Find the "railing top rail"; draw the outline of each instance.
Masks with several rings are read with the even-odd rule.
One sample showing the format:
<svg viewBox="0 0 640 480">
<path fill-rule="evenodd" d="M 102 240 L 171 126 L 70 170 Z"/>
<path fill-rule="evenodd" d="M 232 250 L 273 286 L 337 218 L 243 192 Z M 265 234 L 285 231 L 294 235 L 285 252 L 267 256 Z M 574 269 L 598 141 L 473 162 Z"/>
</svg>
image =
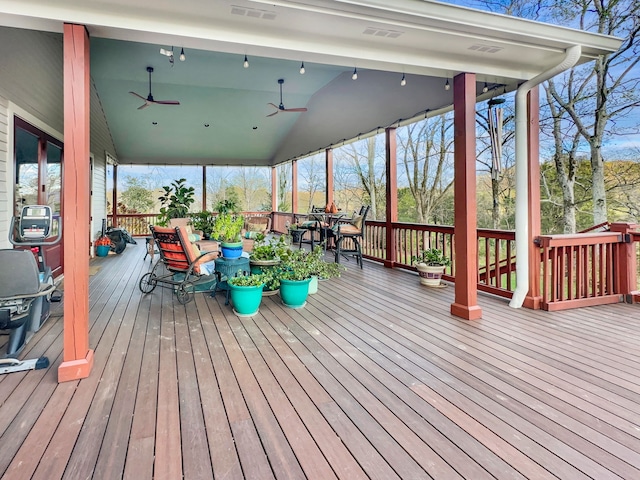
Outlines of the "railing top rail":
<svg viewBox="0 0 640 480">
<path fill-rule="evenodd" d="M 619 243 L 622 238 L 620 233 L 614 232 L 598 232 L 596 233 L 570 234 L 552 235 L 545 235 L 538 237 L 540 245 L 544 247 L 571 246 L 576 246 L 591 245 L 611 243 Z"/>
</svg>

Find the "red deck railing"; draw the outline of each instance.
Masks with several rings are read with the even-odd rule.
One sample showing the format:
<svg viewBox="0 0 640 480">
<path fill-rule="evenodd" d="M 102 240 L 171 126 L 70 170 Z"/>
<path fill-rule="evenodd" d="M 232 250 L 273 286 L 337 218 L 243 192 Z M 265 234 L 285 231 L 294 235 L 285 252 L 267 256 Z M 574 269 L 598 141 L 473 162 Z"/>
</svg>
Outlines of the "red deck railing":
<svg viewBox="0 0 640 480">
<path fill-rule="evenodd" d="M 621 301 L 622 295 L 628 301 L 640 302 L 640 232 L 631 224 L 612 224 L 610 232 L 541 236 L 539 242 L 541 249 L 541 274 L 542 308 L 554 310 Z M 363 246 L 363 253 L 366 258 L 400 268 L 415 271 L 411 259 L 424 249 L 437 247 L 452 259 L 452 266 L 448 267 L 443 278 L 449 281 L 455 281 L 455 263 L 454 230 L 453 226 L 442 226 L 395 222 L 391 224 L 395 249 L 389 258 L 387 246 L 387 223 L 380 221 L 367 221 Z M 515 286 L 515 232 L 489 229 L 478 229 L 478 290 L 511 299 Z M 155 224 L 157 214 L 126 214 L 117 216 L 117 224 L 135 235 L 148 235 L 148 225 Z M 247 217 L 272 215 L 272 231 L 283 233 L 287 232 L 287 226 L 307 215 L 281 212 L 242 212 Z"/>
</svg>

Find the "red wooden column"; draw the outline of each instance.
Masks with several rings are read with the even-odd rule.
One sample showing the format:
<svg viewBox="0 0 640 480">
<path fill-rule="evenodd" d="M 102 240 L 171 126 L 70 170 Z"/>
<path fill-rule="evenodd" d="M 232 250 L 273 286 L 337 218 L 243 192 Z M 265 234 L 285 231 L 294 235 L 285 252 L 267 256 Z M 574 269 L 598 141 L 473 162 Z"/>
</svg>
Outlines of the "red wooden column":
<svg viewBox="0 0 640 480">
<path fill-rule="evenodd" d="M 207 181 L 206 169 L 206 165 L 203 165 L 202 168 L 202 211 L 206 211 L 207 209 L 206 202 L 207 204 L 207 197 L 206 193 Z"/>
<path fill-rule="evenodd" d="M 528 131 L 528 140 L 527 144 L 528 154 L 528 175 L 529 179 L 528 200 L 529 211 L 528 216 L 528 241 L 531 246 L 529 258 L 529 289 L 523 303 L 524 308 L 540 309 L 542 299 L 540 287 L 541 253 L 540 247 L 534 244 L 534 240 L 541 235 L 540 190 L 539 141 L 539 87 L 535 86 L 528 94 L 527 99 Z"/>
<path fill-rule="evenodd" d="M 272 207 L 272 212 L 276 212 L 278 209 L 278 203 L 277 174 L 277 169 L 274 165 L 271 169 L 271 185 Z"/>
<path fill-rule="evenodd" d="M 612 223 L 610 227 L 610 232 L 617 232 L 621 234 L 623 238 L 623 242 L 614 251 L 616 255 L 613 266 L 616 281 L 618 285 L 618 290 L 624 297 L 625 302 L 630 303 L 636 303 L 640 292 L 637 288 L 637 270 L 636 247 L 634 242 L 628 240 L 629 234 L 637 229 L 638 225 L 629 223 L 620 222 L 616 223 Z"/>
<path fill-rule="evenodd" d="M 477 304 L 477 218 L 476 195 L 476 146 L 475 129 L 476 75 L 469 73 L 463 73 L 456 76 L 453 81 L 454 93 L 454 187 L 455 198 L 454 215 L 455 267 L 455 300 L 450 309 L 451 314 L 469 320 L 482 318 L 482 310 Z"/>
<path fill-rule="evenodd" d="M 295 215 L 298 209 L 298 183 L 297 164 L 297 160 L 293 160 L 292 163 L 292 204 L 292 213 L 294 214 L 293 218 L 295 221 Z"/>
<path fill-rule="evenodd" d="M 333 149 L 329 148 L 325 150 L 326 178 L 326 205 L 329 205 L 334 202 L 334 189 L 333 162 Z"/>
<path fill-rule="evenodd" d="M 396 249 L 394 232 L 392 223 L 398 221 L 398 203 L 397 180 L 397 147 L 396 128 L 389 128 L 385 129 L 386 175 L 386 258 L 384 262 L 384 267 L 391 268 L 394 266 L 396 259 Z"/>
<path fill-rule="evenodd" d="M 118 226 L 117 198 L 118 190 L 117 186 L 118 182 L 118 166 L 116 163 L 113 167 L 113 178 L 112 201 L 112 222 L 111 226 L 116 227 Z M 66 162 L 66 154 L 65 156 L 65 164 Z"/>
<path fill-rule="evenodd" d="M 89 230 L 90 180 L 89 155 L 90 147 L 90 71 L 89 37 L 84 26 L 80 25 L 65 24 L 63 33 L 64 73 L 64 121 L 65 165 L 62 187 L 65 207 L 63 217 L 65 273 L 64 330 L 64 342 L 63 361 L 58 370 L 58 382 L 87 378 L 93 366 L 93 350 L 89 349 L 89 257 L 86 253 L 86 247 L 90 234 Z"/>
</svg>

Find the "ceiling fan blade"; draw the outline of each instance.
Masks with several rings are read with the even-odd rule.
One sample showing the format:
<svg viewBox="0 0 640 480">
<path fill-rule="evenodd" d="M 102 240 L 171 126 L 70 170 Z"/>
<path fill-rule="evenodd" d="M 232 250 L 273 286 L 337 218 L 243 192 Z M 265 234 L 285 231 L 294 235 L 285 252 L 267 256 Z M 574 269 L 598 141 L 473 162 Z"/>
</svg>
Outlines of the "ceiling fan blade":
<svg viewBox="0 0 640 480">
<path fill-rule="evenodd" d="M 180 103 L 179 101 L 171 100 L 156 100 L 152 102 L 152 103 L 164 105 L 180 105 Z"/>
<path fill-rule="evenodd" d="M 145 103 L 136 109 L 141 110 L 146 108 L 150 105 L 149 102 L 145 101 Z"/>
<path fill-rule="evenodd" d="M 304 112 L 308 111 L 308 109 L 303 107 L 299 108 L 286 108 L 281 111 L 290 112 Z"/>
<path fill-rule="evenodd" d="M 141 99 L 146 102 L 147 100 L 147 98 L 140 95 L 135 92 L 131 91 L 129 93 Z"/>
<path fill-rule="evenodd" d="M 271 114 L 267 115 L 267 117 L 271 117 L 279 113 L 280 110 L 278 108 L 276 111 Z"/>
</svg>

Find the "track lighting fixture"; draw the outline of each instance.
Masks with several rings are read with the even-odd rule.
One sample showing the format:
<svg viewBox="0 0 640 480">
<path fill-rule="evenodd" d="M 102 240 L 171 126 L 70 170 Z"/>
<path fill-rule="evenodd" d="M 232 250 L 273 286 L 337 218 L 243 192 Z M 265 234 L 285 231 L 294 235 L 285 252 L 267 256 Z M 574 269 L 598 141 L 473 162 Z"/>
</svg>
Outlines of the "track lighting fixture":
<svg viewBox="0 0 640 480">
<path fill-rule="evenodd" d="M 245 68 L 249 68 L 249 64 L 248 59 L 246 54 L 244 57 L 243 67 Z"/>
<path fill-rule="evenodd" d="M 405 86 L 407 82 L 405 76 L 404 72 L 400 83 L 401 86 Z"/>
<path fill-rule="evenodd" d="M 483 93 L 487 93 L 489 88 L 487 82 L 485 82 L 482 90 Z"/>
<path fill-rule="evenodd" d="M 180 61 L 184 61 L 186 60 L 186 56 L 184 52 L 184 48 L 181 48 L 181 53 L 180 51 L 179 59 Z"/>
<path fill-rule="evenodd" d="M 299 72 L 301 74 L 305 74 L 305 71 L 304 62 L 302 62 L 301 65 Z"/>
<path fill-rule="evenodd" d="M 354 71 L 351 78 L 353 79 L 351 80 L 357 80 L 358 76 L 357 72 L 357 68 L 354 68 Z"/>
</svg>

